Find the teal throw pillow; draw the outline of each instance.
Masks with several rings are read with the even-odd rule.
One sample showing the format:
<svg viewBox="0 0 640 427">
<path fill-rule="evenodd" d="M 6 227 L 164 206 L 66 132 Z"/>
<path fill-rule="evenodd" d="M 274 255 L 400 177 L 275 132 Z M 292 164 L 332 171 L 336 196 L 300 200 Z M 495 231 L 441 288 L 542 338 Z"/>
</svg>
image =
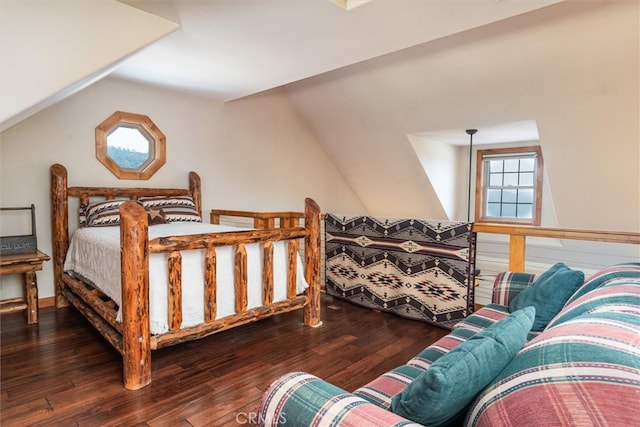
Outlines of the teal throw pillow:
<svg viewBox="0 0 640 427">
<path fill-rule="evenodd" d="M 536 317 L 531 331 L 541 332 L 547 325 L 560 311 L 565 306 L 566 302 L 577 290 L 584 283 L 584 272 L 570 269 L 565 263 L 557 263 L 538 277 L 531 286 L 528 287 L 518 294 L 509 304 L 509 311 L 513 312 L 528 306 L 533 306 L 536 310 Z"/>
<path fill-rule="evenodd" d="M 523 346 L 534 320 L 535 310 L 532 306 L 517 311 L 479 332 L 438 359 L 391 400 L 391 411 L 413 421 L 428 426 L 441 426 L 457 421 L 463 415 L 466 408 L 480 391 L 484 389 L 503 369 Z"/>
</svg>

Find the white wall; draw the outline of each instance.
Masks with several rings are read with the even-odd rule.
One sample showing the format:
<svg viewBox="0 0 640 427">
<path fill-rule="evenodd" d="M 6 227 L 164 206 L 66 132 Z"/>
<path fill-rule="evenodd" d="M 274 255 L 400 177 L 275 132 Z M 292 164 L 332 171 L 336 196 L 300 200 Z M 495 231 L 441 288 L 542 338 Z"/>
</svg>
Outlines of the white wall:
<svg viewBox="0 0 640 427">
<path fill-rule="evenodd" d="M 204 98 L 111 78 L 107 78 L 1 133 L 0 206 L 21 206 L 36 205 L 38 241 L 40 249 L 51 255 L 51 230 L 49 190 L 49 166 L 59 162 L 68 168 L 69 185 L 183 187 L 188 185 L 187 174 L 192 170 L 201 174 L 203 190 L 203 212 L 213 208 L 252 210 L 303 210 L 305 197 L 313 197 L 324 211 L 367 212 L 362 204 L 280 90 L 274 90 L 226 104 L 211 98 Z M 167 137 L 167 162 L 149 181 L 118 180 L 95 157 L 95 127 L 116 110 L 148 115 Z M 38 273 L 39 293 L 40 298 L 54 295 L 52 265 L 49 261 L 42 272 Z M 19 277 L 5 276 L 0 283 L 0 299 L 21 295 Z"/>
<path fill-rule="evenodd" d="M 461 206 L 457 201 L 458 196 L 463 193 L 463 187 L 458 177 L 457 157 L 461 147 L 434 140 L 429 140 L 418 135 L 409 135 L 407 136 L 416 155 L 422 165 L 432 187 L 437 196 L 438 201 L 445 214 L 445 219 L 452 220 L 466 220 L 466 215 L 463 215 L 463 208 L 466 213 L 466 203 Z M 438 212 L 434 208 L 433 213 Z"/>
<path fill-rule="evenodd" d="M 640 65 L 640 34 L 639 5 L 637 1 L 567 1 L 496 23 L 418 46 L 288 85 L 287 90 L 294 103 L 372 214 L 383 216 L 410 216 L 442 218 L 443 210 L 408 140 L 406 135 L 450 129 L 467 129 L 525 120 L 536 120 L 559 227 L 640 231 Z M 466 168 L 462 168 L 460 180 L 465 180 Z"/>
</svg>

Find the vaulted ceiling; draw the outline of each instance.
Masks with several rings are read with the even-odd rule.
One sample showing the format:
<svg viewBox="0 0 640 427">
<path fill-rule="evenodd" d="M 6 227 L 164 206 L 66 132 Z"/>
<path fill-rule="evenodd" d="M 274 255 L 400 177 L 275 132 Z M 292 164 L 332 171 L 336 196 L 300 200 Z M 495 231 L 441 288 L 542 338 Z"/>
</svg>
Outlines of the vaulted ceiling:
<svg viewBox="0 0 640 427">
<path fill-rule="evenodd" d="M 108 74 L 139 81 L 203 93 L 227 100 L 232 100 L 497 21 L 555 3 L 561 0 L 497 0 L 463 1 L 439 0 L 404 1 L 374 0 L 348 10 L 329 0 L 297 1 L 285 0 L 145 1 L 135 0 L 88 2 L 69 1 L 51 2 L 45 0 L 29 2 L 2 2 L 1 75 L 2 87 L 0 121 L 4 129 Z"/>
<path fill-rule="evenodd" d="M 552 217 L 588 229 L 623 200 L 637 207 L 640 194 L 620 194 L 632 177 L 638 177 L 639 51 L 639 8 L 637 0 L 560 1 L 556 0 L 373 0 L 348 11 L 327 0 L 99 1 L 1 2 L 0 132 L 106 75 L 193 92 L 229 102 L 260 96 L 271 88 L 282 90 L 369 211 L 384 216 L 392 205 L 394 215 L 447 216 L 412 146 L 416 139 L 437 139 L 456 144 L 467 140 L 464 128 L 480 128 L 476 140 L 492 142 L 491 130 L 504 131 L 502 124 L 531 124 L 544 149 L 546 171 L 554 193 L 573 197 L 554 199 Z M 632 230 L 638 214 L 624 208 L 625 215 L 616 226 Z M 589 216 L 584 216 L 584 204 L 573 203 L 572 198 L 586 200 L 597 194 L 599 204 L 590 203 Z M 600 175 L 581 165 L 598 163 Z M 613 149 L 597 149 L 604 142 Z"/>
</svg>

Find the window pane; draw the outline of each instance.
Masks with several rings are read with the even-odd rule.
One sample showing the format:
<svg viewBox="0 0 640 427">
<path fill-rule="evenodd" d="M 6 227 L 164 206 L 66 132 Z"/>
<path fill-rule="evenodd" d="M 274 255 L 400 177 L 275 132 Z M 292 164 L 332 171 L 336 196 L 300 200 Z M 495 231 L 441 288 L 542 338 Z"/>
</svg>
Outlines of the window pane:
<svg viewBox="0 0 640 427">
<path fill-rule="evenodd" d="M 476 183 L 476 202 L 482 206 L 481 218 L 485 218 L 490 221 L 520 222 L 528 224 L 539 224 L 537 205 L 541 198 L 541 189 L 537 187 L 542 178 L 537 176 L 538 166 L 542 167 L 542 159 L 539 147 L 523 147 L 522 149 L 518 148 L 494 150 L 477 150 L 482 162 L 482 179 Z"/>
<path fill-rule="evenodd" d="M 501 196 L 502 190 L 497 189 L 489 189 L 487 192 L 487 201 L 490 203 L 500 203 L 501 201 Z"/>
<path fill-rule="evenodd" d="M 503 174 L 499 173 L 491 173 L 489 176 L 489 186 L 501 186 L 503 185 L 502 181 L 503 177 Z"/>
<path fill-rule="evenodd" d="M 504 161 L 504 171 L 507 172 L 518 172 L 519 168 L 519 159 L 508 159 Z"/>
<path fill-rule="evenodd" d="M 489 168 L 490 172 L 502 172 L 503 170 L 503 161 L 501 160 L 493 160 L 489 161 Z"/>
<path fill-rule="evenodd" d="M 517 217 L 520 218 L 532 218 L 532 211 L 533 213 L 532 207 L 534 207 L 530 204 L 518 204 L 517 207 Z"/>
<path fill-rule="evenodd" d="M 518 174 L 516 173 L 505 173 L 504 176 L 504 181 L 503 185 L 506 186 L 517 186 L 518 184 Z"/>
<path fill-rule="evenodd" d="M 520 174 L 520 180 L 519 185 L 522 186 L 534 186 L 533 182 L 534 176 L 533 172 L 526 172 Z"/>
<path fill-rule="evenodd" d="M 487 206 L 487 210 L 486 215 L 490 217 L 500 217 L 500 211 L 501 205 L 498 203 L 488 203 Z"/>
<path fill-rule="evenodd" d="M 502 207 L 502 216 L 505 217 L 516 217 L 516 205 L 515 203 L 513 204 L 503 204 Z"/>
<path fill-rule="evenodd" d="M 518 192 L 518 203 L 525 203 L 532 204 L 533 202 L 533 197 L 534 193 L 533 189 L 519 189 Z"/>
<path fill-rule="evenodd" d="M 506 189 L 504 190 L 503 191 L 503 203 L 516 203 L 517 199 L 517 190 L 515 189 Z"/>
<path fill-rule="evenodd" d="M 150 159 L 150 147 L 153 146 L 154 141 L 146 136 L 140 129 L 120 126 L 107 135 L 106 140 L 107 155 L 122 169 L 130 169 L 137 170 L 146 162 Z"/>
<path fill-rule="evenodd" d="M 533 172 L 535 169 L 535 159 L 531 158 L 520 159 L 520 171 L 529 171 Z"/>
</svg>

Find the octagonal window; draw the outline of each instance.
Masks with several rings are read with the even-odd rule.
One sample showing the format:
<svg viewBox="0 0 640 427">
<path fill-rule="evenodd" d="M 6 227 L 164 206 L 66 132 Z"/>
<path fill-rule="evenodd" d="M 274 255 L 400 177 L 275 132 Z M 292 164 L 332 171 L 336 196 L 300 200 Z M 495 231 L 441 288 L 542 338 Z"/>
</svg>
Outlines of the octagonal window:
<svg viewBox="0 0 640 427">
<path fill-rule="evenodd" d="M 165 137 L 148 116 L 117 111 L 96 128 L 96 158 L 120 179 L 148 179 L 166 162 L 165 147 Z"/>
</svg>

